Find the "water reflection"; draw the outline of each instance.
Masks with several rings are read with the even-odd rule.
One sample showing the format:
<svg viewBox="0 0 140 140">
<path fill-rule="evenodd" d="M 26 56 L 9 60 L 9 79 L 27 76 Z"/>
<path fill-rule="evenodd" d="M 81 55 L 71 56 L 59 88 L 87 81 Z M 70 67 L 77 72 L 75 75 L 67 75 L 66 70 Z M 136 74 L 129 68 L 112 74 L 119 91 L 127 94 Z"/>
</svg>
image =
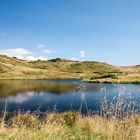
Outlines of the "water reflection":
<svg viewBox="0 0 140 140">
<path fill-rule="evenodd" d="M 46 92 L 54 94 L 62 94 L 73 91 L 76 87 L 77 86 L 76 84 L 64 83 L 54 82 L 56 83 L 52 82 L 45 81 L 41 82 L 43 81 L 29 80 L 30 81 L 26 80 L 12 80 L 14 81 L 10 80 L 8 81 L 6 80 L 2 81 L 0 81 L 0 97 L 6 97 L 10 95 L 10 96 L 12 95 L 16 95 L 21 92 L 25 92 L 27 91 L 39 93 L 42 92 Z"/>
<path fill-rule="evenodd" d="M 27 111 L 28 110 L 34 111 L 38 109 L 42 111 L 54 110 L 54 106 L 59 111 L 66 111 L 73 110 L 77 111 L 86 112 L 87 108 L 90 110 L 95 111 L 99 109 L 99 103 L 102 97 L 106 96 L 109 102 L 110 101 L 119 93 L 128 94 L 132 94 L 137 102 L 140 102 L 140 85 L 136 85 L 130 84 L 126 85 L 104 84 L 83 83 L 82 84 L 80 80 L 70 80 L 64 79 L 66 80 L 1 80 L 0 83 L 0 111 L 2 111 L 4 107 L 5 103 L 5 100 L 7 100 L 8 106 L 8 111 L 12 112 L 19 109 Z"/>
<path fill-rule="evenodd" d="M 79 80 L 66 80 L 68 81 L 64 80 L 1 80 L 0 83 L 0 98 L 9 96 L 14 95 L 18 95 L 16 94 L 23 92 L 21 93 L 28 92 L 33 92 L 37 93 L 46 92 L 53 94 L 63 94 L 68 93 L 74 91 L 80 90 L 78 89 L 80 82 Z M 89 91 L 96 91 L 101 89 L 97 86 L 88 86 L 85 90 L 91 92 Z"/>
<path fill-rule="evenodd" d="M 12 102 L 16 103 L 21 104 L 28 101 L 32 99 L 34 94 L 33 92 L 29 92 L 25 93 L 17 94 L 17 96 L 10 96 L 7 98 L 6 98 L 8 102 Z"/>
</svg>

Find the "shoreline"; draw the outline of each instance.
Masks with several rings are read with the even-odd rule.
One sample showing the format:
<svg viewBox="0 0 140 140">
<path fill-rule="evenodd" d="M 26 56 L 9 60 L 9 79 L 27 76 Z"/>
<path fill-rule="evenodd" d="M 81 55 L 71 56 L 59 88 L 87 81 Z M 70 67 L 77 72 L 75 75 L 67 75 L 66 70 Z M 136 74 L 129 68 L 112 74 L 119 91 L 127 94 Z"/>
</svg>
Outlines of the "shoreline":
<svg viewBox="0 0 140 140">
<path fill-rule="evenodd" d="M 86 79 L 71 77 L 72 78 L 66 77 L 62 77 L 58 78 L 60 77 L 54 78 L 50 77 L 52 78 L 45 78 L 47 77 L 44 78 L 30 77 L 25 78 L 24 76 L 24 78 L 20 77 L 9 77 L 11 78 L 3 77 L 5 78 L 0 77 L 0 80 L 64 80 L 62 79 L 67 80 L 79 80 L 83 82 L 90 83 L 97 83 L 112 84 L 140 84 L 140 80 L 125 81 L 121 80 L 123 81 L 114 80 L 108 79 L 110 80 L 106 79 L 100 79 L 94 80 Z"/>
</svg>

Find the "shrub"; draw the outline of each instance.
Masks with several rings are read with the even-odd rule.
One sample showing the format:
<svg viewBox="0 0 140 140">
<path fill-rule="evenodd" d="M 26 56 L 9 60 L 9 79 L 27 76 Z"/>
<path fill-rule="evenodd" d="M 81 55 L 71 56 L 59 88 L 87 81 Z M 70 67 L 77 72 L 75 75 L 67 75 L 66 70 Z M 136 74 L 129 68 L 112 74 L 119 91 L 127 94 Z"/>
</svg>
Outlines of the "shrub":
<svg viewBox="0 0 140 140">
<path fill-rule="evenodd" d="M 55 58 L 57 59 L 52 59 L 48 61 L 55 62 L 61 61 L 61 58 Z"/>
<path fill-rule="evenodd" d="M 109 73 L 102 75 L 101 78 L 114 78 L 115 75 L 110 73 Z"/>
<path fill-rule="evenodd" d="M 28 113 L 24 113 L 26 114 L 19 114 L 10 119 L 9 124 L 10 126 L 20 128 L 24 127 L 29 128 L 39 128 L 40 127 L 40 123 L 38 119 L 34 116 Z"/>
<path fill-rule="evenodd" d="M 61 114 L 59 113 L 54 113 L 48 114 L 47 119 L 46 121 L 52 123 L 57 123 L 63 125 L 69 126 L 73 126 L 76 122 L 77 119 L 80 114 L 75 112 L 66 112 L 62 113 Z"/>
<path fill-rule="evenodd" d="M 79 113 L 71 112 L 65 112 L 63 115 L 63 119 L 65 124 L 69 126 L 70 126 L 74 125 L 78 117 Z"/>
</svg>

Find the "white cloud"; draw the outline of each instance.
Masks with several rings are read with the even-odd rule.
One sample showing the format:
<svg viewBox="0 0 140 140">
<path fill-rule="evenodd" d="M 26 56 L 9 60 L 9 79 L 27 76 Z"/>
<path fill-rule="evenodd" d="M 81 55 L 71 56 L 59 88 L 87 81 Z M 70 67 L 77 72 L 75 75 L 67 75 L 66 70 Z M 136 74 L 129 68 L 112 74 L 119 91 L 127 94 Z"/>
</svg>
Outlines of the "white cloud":
<svg viewBox="0 0 140 140">
<path fill-rule="evenodd" d="M 38 44 L 37 47 L 42 50 L 43 53 L 47 54 L 51 54 L 52 52 L 52 50 L 46 48 L 46 45 L 42 44 Z"/>
<path fill-rule="evenodd" d="M 45 57 L 40 57 L 42 56 L 37 57 L 31 56 L 27 56 L 27 60 L 35 61 L 38 60 L 49 60 Z"/>
<path fill-rule="evenodd" d="M 37 47 L 40 49 L 47 47 L 46 46 L 42 44 L 38 44 Z"/>
<path fill-rule="evenodd" d="M 28 56 L 33 54 L 33 53 L 25 49 L 21 48 L 16 48 L 14 49 L 10 49 L 0 50 L 0 54 L 9 56 L 10 57 L 14 57 L 14 56 L 20 59 L 26 59 L 27 57 Z"/>
<path fill-rule="evenodd" d="M 69 60 L 75 61 L 79 61 L 77 58 L 73 57 Z"/>
<path fill-rule="evenodd" d="M 80 56 L 83 57 L 85 57 L 85 51 L 83 50 L 80 51 Z"/>
<path fill-rule="evenodd" d="M 51 54 L 52 52 L 52 51 L 48 49 L 44 49 L 43 52 L 46 54 Z"/>
<path fill-rule="evenodd" d="M 39 60 L 49 60 L 45 57 L 40 56 L 36 58 Z"/>
<path fill-rule="evenodd" d="M 33 56 L 33 53 L 23 48 L 16 48 L 14 49 L 10 49 L 0 50 L 0 54 L 2 55 L 6 55 L 10 57 L 16 57 L 20 59 L 29 60 L 35 61 L 40 59 L 41 60 L 47 60 L 47 58 L 39 56 L 40 57 L 37 57 Z"/>
</svg>

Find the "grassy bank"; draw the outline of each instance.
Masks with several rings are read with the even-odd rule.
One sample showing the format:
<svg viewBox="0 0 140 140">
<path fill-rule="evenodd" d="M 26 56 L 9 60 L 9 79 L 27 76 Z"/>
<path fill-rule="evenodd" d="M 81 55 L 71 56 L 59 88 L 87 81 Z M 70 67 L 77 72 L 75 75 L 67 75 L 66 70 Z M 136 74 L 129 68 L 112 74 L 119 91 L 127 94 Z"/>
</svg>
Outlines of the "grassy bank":
<svg viewBox="0 0 140 140">
<path fill-rule="evenodd" d="M 18 114 L 10 118 L 5 122 L 1 121 L 4 119 L 1 119 L 0 138 L 0 139 L 5 140 L 57 140 L 91 140 L 139 140 L 140 138 L 140 115 L 133 115 L 122 119 L 114 118 L 110 118 L 102 117 L 97 115 L 93 116 L 92 115 L 86 116 L 82 116 L 78 113 L 74 112 L 70 112 L 60 113 L 55 112 L 53 113 L 45 113 L 41 118 L 37 115 L 28 113 Z"/>
<path fill-rule="evenodd" d="M 84 79 L 81 81 L 91 83 L 108 83 L 121 84 L 140 84 L 140 79 L 132 79 L 134 80 L 130 79 L 123 80 L 125 79 L 121 80 L 117 80 L 116 78 L 116 80 L 110 79 Z"/>
</svg>

